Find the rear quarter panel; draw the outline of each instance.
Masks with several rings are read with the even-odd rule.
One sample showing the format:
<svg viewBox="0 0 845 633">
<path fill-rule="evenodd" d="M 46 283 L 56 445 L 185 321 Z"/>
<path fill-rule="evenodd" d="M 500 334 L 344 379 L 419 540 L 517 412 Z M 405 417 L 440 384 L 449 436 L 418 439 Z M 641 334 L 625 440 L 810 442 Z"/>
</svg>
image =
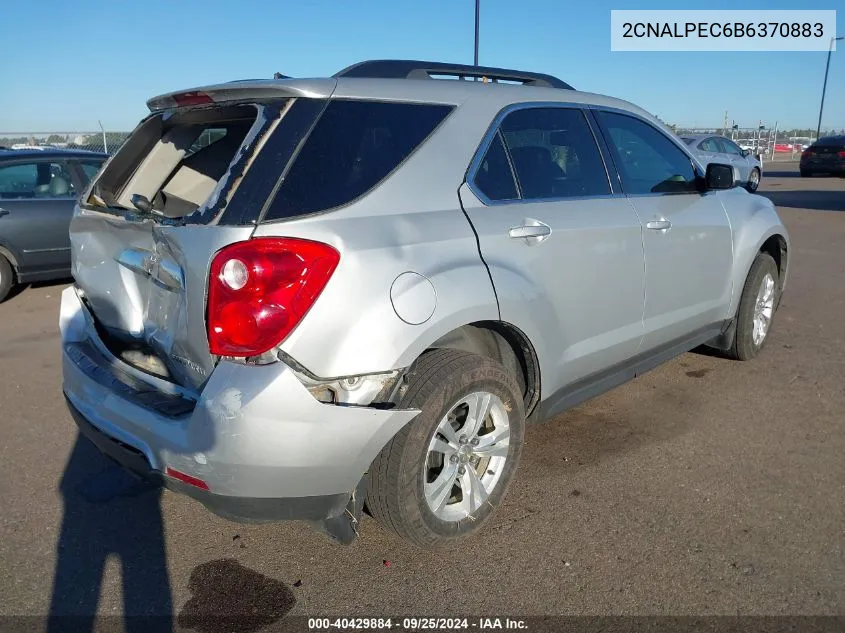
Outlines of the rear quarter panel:
<svg viewBox="0 0 845 633">
<path fill-rule="evenodd" d="M 460 206 L 458 191 L 474 152 L 496 109 L 488 117 L 473 116 L 473 111 L 458 108 L 416 152 L 390 177 L 364 197 L 344 207 L 296 219 L 258 225 L 253 236 L 288 236 L 316 240 L 332 245 L 341 253 L 339 266 L 315 304 L 281 346 L 282 350 L 317 377 L 328 378 L 376 373 L 409 366 L 432 343 L 455 328 L 481 320 L 498 320 L 499 314 L 493 286 L 479 254 L 475 234 Z M 420 274 L 410 288 L 393 287 L 398 277 L 408 272 Z M 398 315 L 391 297 L 392 287 L 395 300 L 416 317 L 409 322 Z"/>
</svg>

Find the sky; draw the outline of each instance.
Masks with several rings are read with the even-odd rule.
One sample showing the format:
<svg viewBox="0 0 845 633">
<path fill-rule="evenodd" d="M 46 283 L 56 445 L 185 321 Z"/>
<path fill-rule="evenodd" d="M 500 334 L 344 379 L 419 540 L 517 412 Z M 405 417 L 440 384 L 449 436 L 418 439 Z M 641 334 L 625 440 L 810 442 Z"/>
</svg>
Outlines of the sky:
<svg viewBox="0 0 845 633">
<path fill-rule="evenodd" d="M 474 0 L 237 0 L 48 0 L 41 2 L 5 0 L 0 34 L 0 133 L 95 131 L 101 121 L 106 130 L 129 130 L 146 114 L 146 99 L 161 93 L 235 79 L 269 77 L 275 72 L 298 77 L 328 76 L 359 60 L 387 58 L 423 59 L 471 64 L 473 60 Z M 580 90 L 607 94 L 633 102 L 670 123 L 691 127 L 721 127 L 726 113 L 742 127 L 778 124 L 779 128 L 816 127 L 827 52 L 610 52 L 610 9 L 801 9 L 803 3 L 774 0 L 739 3 L 719 0 L 690 4 L 654 0 L 648 3 L 602 0 L 567 2 L 560 0 L 481 0 L 479 64 L 552 73 Z M 845 41 L 831 58 L 823 128 L 845 128 Z M 840 0 L 814 0 L 811 9 L 837 9 L 837 34 L 845 34 L 845 4 Z"/>
</svg>

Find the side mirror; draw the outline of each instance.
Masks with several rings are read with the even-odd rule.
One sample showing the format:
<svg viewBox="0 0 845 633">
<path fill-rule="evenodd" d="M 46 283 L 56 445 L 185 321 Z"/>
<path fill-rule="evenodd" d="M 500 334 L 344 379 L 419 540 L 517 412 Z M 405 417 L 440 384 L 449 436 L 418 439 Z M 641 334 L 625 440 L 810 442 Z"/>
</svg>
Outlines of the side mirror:
<svg viewBox="0 0 845 633">
<path fill-rule="evenodd" d="M 724 164 L 712 163 L 707 165 L 705 179 L 705 190 L 724 190 L 733 188 L 736 184 L 733 166 Z"/>
<path fill-rule="evenodd" d="M 741 152 L 743 157 L 748 157 L 751 153 L 751 151 L 747 149 L 742 149 Z"/>
</svg>

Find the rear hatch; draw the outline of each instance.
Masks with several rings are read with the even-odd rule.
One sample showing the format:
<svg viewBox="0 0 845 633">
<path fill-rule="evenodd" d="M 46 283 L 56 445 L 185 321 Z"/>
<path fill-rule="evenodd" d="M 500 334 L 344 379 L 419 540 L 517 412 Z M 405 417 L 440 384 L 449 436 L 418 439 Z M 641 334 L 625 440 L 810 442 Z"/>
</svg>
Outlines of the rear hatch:
<svg viewBox="0 0 845 633">
<path fill-rule="evenodd" d="M 73 277 L 102 339 L 111 352 L 133 366 L 195 392 L 200 390 L 218 360 L 209 351 L 205 315 L 209 268 L 215 253 L 229 244 L 249 239 L 264 205 L 276 187 L 284 168 L 331 95 L 332 83 L 319 86 L 325 95 L 310 87 L 307 99 L 295 85 L 285 88 L 285 82 L 261 82 L 254 86 L 236 83 L 204 91 L 168 95 L 149 101 L 153 113 L 143 120 L 115 156 L 110 159 L 78 203 L 70 227 Z"/>
</svg>

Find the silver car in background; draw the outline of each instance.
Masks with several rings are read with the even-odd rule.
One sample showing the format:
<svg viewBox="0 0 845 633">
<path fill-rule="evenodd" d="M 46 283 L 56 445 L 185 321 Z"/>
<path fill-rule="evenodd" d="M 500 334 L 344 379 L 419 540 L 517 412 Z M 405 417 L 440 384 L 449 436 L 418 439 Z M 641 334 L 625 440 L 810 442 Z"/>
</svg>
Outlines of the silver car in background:
<svg viewBox="0 0 845 633">
<path fill-rule="evenodd" d="M 741 148 L 730 139 L 719 135 L 700 135 L 692 136 L 686 135 L 681 137 L 705 165 L 714 162 L 729 164 L 735 168 L 737 180 L 750 192 L 754 193 L 758 189 L 762 175 L 762 162 L 759 155 L 754 155 L 750 150 Z"/>
<path fill-rule="evenodd" d="M 701 164 L 677 136 L 645 111 L 623 100 L 577 91 L 556 77 L 520 71 L 403 60 L 358 63 L 329 78 L 239 81 L 166 94 L 148 101 L 151 112 L 104 167 L 78 203 L 70 228 L 75 284 L 62 293 L 63 392 L 81 433 L 123 466 L 202 503 L 219 515 L 246 521 L 307 520 L 344 544 L 354 540 L 364 508 L 384 526 L 421 547 L 437 547 L 478 530 L 502 502 L 519 464 L 526 424 L 547 420 L 688 350 L 707 344 L 740 361 L 754 358 L 765 345 L 787 276 L 789 237 L 771 201 L 737 188 L 730 164 Z"/>
</svg>

